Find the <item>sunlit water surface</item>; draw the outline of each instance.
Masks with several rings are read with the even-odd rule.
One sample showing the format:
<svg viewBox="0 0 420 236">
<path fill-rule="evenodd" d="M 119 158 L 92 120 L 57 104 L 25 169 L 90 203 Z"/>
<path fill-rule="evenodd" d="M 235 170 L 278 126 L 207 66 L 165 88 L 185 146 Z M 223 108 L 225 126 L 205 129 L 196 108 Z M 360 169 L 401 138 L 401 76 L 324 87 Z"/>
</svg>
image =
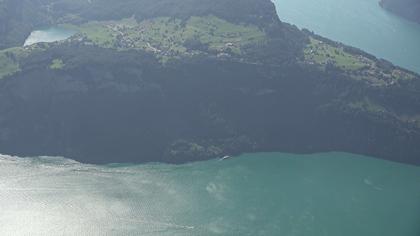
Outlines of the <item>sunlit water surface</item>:
<svg viewBox="0 0 420 236">
<path fill-rule="evenodd" d="M 335 153 L 306 156 L 276 153 L 278 154 L 251 154 L 223 161 L 216 160 L 177 166 L 163 164 L 98 166 L 81 164 L 64 158 L 36 158 L 26 159 L 4 156 L 0 156 L 0 235 L 234 235 L 347 236 L 393 236 L 397 235 L 420 236 L 420 168 L 349 154 Z M 282 20 L 313 30 L 317 33 L 362 49 L 413 70 L 420 71 L 420 25 L 406 21 L 384 11 L 377 4 L 377 0 L 274 0 Z M 69 37 L 75 33 L 59 27 L 33 31 L 24 44 L 59 41 Z"/>
<path fill-rule="evenodd" d="M 0 235 L 197 235 L 243 235 L 346 236 L 370 236 L 374 235 L 389 236 L 420 236 L 420 168 L 371 158 L 339 153 L 321 154 L 307 156 L 275 153 L 261 154 L 245 155 L 223 161 L 215 160 L 177 166 L 162 164 L 94 166 L 82 164 L 63 158 L 38 158 L 22 159 L 0 155 Z"/>
<path fill-rule="evenodd" d="M 24 46 L 26 46 L 41 42 L 53 42 L 62 40 L 66 39 L 70 37 L 76 33 L 76 31 L 75 31 L 61 27 L 53 27 L 49 28 L 43 29 L 33 31 L 26 40 L 24 44 Z"/>
<path fill-rule="evenodd" d="M 379 0 L 272 0 L 276 6 L 278 14 L 281 20 L 297 25 L 300 28 L 306 28 L 313 31 L 318 34 L 362 49 L 378 57 L 387 59 L 398 65 L 420 73 L 420 24 L 414 23 L 392 14 L 382 9 L 378 4 Z"/>
</svg>

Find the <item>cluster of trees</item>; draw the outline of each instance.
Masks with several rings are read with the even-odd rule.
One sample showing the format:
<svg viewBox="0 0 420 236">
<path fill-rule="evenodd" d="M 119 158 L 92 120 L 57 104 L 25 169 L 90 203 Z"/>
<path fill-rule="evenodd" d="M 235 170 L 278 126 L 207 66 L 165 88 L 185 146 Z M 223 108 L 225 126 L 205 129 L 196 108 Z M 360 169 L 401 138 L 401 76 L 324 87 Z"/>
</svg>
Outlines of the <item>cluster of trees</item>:
<svg viewBox="0 0 420 236">
<path fill-rule="evenodd" d="M 419 163 L 420 148 L 416 143 L 420 142 L 420 129 L 397 118 L 408 111 L 420 113 L 420 102 L 414 92 L 410 93 L 410 89 L 420 89 L 412 84 L 391 88 L 372 88 L 362 82 L 348 78 L 339 71 L 324 72 L 292 60 L 275 66 L 267 64 L 252 64 L 206 57 L 200 57 L 174 61 L 163 65 L 152 55 L 138 51 L 120 51 L 73 43 L 54 45 L 44 51 L 32 54 L 20 62 L 22 71 L 0 81 L 0 112 L 2 116 L 0 123 L 0 148 L 3 153 L 27 156 L 40 155 L 56 155 L 69 157 L 80 161 L 92 163 L 165 161 L 177 163 L 211 158 L 251 151 L 311 152 L 336 150 L 367 154 L 406 162 Z M 386 112 L 373 113 L 367 110 L 351 108 L 348 104 L 365 96 L 385 108 Z M 53 70 L 49 67 L 54 59 L 62 60 L 64 67 Z"/>
<path fill-rule="evenodd" d="M 107 0 L 96 0 L 81 10 L 80 15 L 88 19 L 107 19 L 111 18 L 118 19 L 135 15 L 138 20 L 161 16 L 175 17 L 183 19 L 186 19 L 193 15 L 198 16 L 211 14 L 232 22 L 257 23 L 261 26 L 269 25 L 274 22 L 278 22 L 278 18 L 274 6 L 272 2 L 268 0 L 240 0 L 242 1 L 234 0 L 123 0 L 119 1 Z M 67 0 L 63 0 L 69 5 L 73 4 Z"/>
<path fill-rule="evenodd" d="M 184 47 L 190 50 L 207 51 L 208 51 L 209 47 L 209 45 L 204 43 L 197 37 L 193 37 L 186 39 L 184 43 L 183 42 Z"/>
<path fill-rule="evenodd" d="M 43 0 L 23 0 L 19 1 L 13 0 L 4 0 L 0 2 L 0 49 L 2 49 L 14 46 L 19 46 L 23 44 L 25 40 L 33 29 L 42 25 L 50 24 L 50 18 L 47 13 L 45 9 L 40 6 L 43 6 Z"/>
<path fill-rule="evenodd" d="M 297 58 L 303 58 L 303 49 L 309 40 L 307 35 L 303 34 L 297 27 L 286 23 L 282 23 L 280 27 L 276 26 L 268 27 L 268 36 L 266 40 L 258 43 L 246 45 L 243 49 L 245 57 L 252 61 L 258 61 L 262 63 L 280 65 L 280 64 L 295 63 Z"/>
</svg>

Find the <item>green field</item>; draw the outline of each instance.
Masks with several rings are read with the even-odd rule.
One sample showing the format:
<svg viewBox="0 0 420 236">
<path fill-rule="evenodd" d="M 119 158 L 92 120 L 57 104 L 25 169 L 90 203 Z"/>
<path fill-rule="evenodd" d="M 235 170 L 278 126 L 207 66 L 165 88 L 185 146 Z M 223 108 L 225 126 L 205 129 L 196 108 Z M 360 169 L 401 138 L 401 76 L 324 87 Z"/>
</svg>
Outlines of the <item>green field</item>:
<svg viewBox="0 0 420 236">
<path fill-rule="evenodd" d="M 337 68 L 347 73 L 352 78 L 358 80 L 364 80 L 373 85 L 378 86 L 388 86 L 393 85 L 402 80 L 407 80 L 415 78 L 414 74 L 408 72 L 394 67 L 388 67 L 386 62 L 374 61 L 362 55 L 352 54 L 345 51 L 343 47 L 333 45 L 323 41 L 310 37 L 310 41 L 304 50 L 304 54 L 305 62 L 316 65 L 322 68 L 326 68 L 328 65 L 332 65 Z"/>
<path fill-rule="evenodd" d="M 54 59 L 51 64 L 50 67 L 50 69 L 54 70 L 58 70 L 63 68 L 65 66 L 64 62 L 60 59 Z"/>
<path fill-rule="evenodd" d="M 213 16 L 206 16 L 204 17 L 191 17 L 187 20 L 183 20 L 175 18 L 161 17 L 138 22 L 133 18 L 124 19 L 116 21 L 94 21 L 78 25 L 65 24 L 59 26 L 75 30 L 80 33 L 68 40 L 80 40 L 86 44 L 96 45 L 100 47 L 112 48 L 120 50 L 133 49 L 137 49 L 152 52 L 163 61 L 173 58 L 179 58 L 185 56 L 189 56 L 201 53 L 210 53 L 216 55 L 222 54 L 231 56 L 236 55 L 241 55 L 243 46 L 254 43 L 260 42 L 266 39 L 265 33 L 255 26 L 251 25 L 234 24 Z M 29 55 L 36 50 L 45 50 L 45 48 L 36 44 L 32 46 L 11 48 L 0 51 L 0 79 L 13 74 L 20 70 L 19 63 L 21 59 Z M 51 62 L 50 68 L 55 70 L 63 68 L 64 64 L 60 59 L 56 59 Z M 44 47 L 49 44 L 43 44 Z"/>
<path fill-rule="evenodd" d="M 366 66 L 369 66 L 371 62 L 367 59 L 360 56 L 356 56 L 346 52 L 340 47 L 335 47 L 319 40 L 310 37 L 310 42 L 304 51 L 305 56 L 305 60 L 309 61 L 316 64 L 322 65 L 326 65 L 330 63 L 341 69 L 346 70 L 359 70 Z"/>
<path fill-rule="evenodd" d="M 187 20 L 183 20 L 174 18 L 161 17 L 138 22 L 134 18 L 124 19 L 119 21 L 91 22 L 79 26 L 67 25 L 67 26 L 80 32 L 87 40 L 96 45 L 103 47 L 109 47 L 123 49 L 134 48 L 153 52 L 161 56 L 168 57 L 174 57 L 193 53 L 193 51 L 203 51 L 219 53 L 241 54 L 241 48 L 246 45 L 264 40 L 266 36 L 264 32 L 252 25 L 247 25 L 233 24 L 214 16 L 207 16 L 205 17 L 192 17 Z"/>
</svg>

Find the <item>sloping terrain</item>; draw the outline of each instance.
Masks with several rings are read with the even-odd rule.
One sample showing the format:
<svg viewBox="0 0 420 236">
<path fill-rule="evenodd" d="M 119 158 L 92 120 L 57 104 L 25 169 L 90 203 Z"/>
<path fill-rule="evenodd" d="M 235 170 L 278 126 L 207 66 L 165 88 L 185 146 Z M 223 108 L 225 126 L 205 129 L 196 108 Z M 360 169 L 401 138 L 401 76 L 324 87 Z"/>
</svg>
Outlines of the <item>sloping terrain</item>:
<svg viewBox="0 0 420 236">
<path fill-rule="evenodd" d="M 418 75 L 354 48 L 331 41 L 307 31 L 302 31 L 278 20 L 273 4 L 268 0 L 222 0 L 218 1 L 200 0 L 185 1 L 188 7 L 177 1 L 121 1 L 104 4 L 106 0 L 72 2 L 44 0 L 52 22 L 79 31 L 76 35 L 64 41 L 3 49 L 0 55 L 0 152 L 25 156 L 48 155 L 64 156 L 91 163 L 162 161 L 177 163 L 256 151 L 310 152 L 341 151 L 364 154 L 392 160 L 416 164 L 420 163 L 420 83 Z M 0 42 L 4 42 L 6 36 L 1 36 Z M 11 43 L 16 47 L 20 40 Z"/>
</svg>

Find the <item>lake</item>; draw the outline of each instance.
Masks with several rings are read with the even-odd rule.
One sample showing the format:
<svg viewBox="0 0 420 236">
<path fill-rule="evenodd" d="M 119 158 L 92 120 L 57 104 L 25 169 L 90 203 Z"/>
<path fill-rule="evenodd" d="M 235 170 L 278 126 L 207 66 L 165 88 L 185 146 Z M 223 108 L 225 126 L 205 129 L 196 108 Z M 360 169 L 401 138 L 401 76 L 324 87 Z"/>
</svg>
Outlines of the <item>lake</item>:
<svg viewBox="0 0 420 236">
<path fill-rule="evenodd" d="M 76 33 L 76 31 L 64 28 L 65 27 L 53 27 L 49 28 L 43 29 L 33 31 L 26 40 L 24 44 L 24 46 L 26 46 L 41 42 L 53 42 L 63 40 L 68 38 L 72 36 Z"/>
<path fill-rule="evenodd" d="M 345 236 L 393 236 L 397 235 L 420 236 L 420 167 L 407 165 L 345 153 L 327 153 L 308 155 L 298 155 L 278 153 L 257 153 L 244 155 L 223 161 L 213 160 L 182 165 L 152 164 L 137 165 L 119 164 L 102 166 L 82 164 L 68 159 L 51 157 L 21 158 L 0 155 L 0 235 L 204 235 L 242 235 Z M 281 20 L 315 31 L 319 34 L 365 50 L 375 55 L 389 60 L 398 65 L 420 72 L 420 25 L 406 21 L 381 9 L 375 0 L 275 0 Z M 65 39 L 76 33 L 65 29 L 54 27 L 48 29 L 33 31 L 24 45 L 40 42 L 51 42 Z"/>
<path fill-rule="evenodd" d="M 318 34 L 346 44 L 360 48 L 380 58 L 387 59 L 395 64 L 420 73 L 420 24 L 414 23 L 399 17 L 382 9 L 378 4 L 379 0 L 277 0 L 273 0 L 276 6 L 278 14 L 281 20 L 296 25 L 300 28 L 306 28 Z"/>
<path fill-rule="evenodd" d="M 401 235 L 408 236 L 418 236 L 420 232 L 420 167 L 412 166 L 344 153 L 328 153 L 312 155 L 297 155 L 277 153 L 247 154 L 223 161 L 214 160 L 176 166 L 167 164 L 117 165 L 100 166 L 81 164 L 67 159 L 42 157 L 25 159 L 0 155 L 0 235 L 203 235 L 238 235 L 245 236 L 270 235 L 319 236 L 370 236 L 374 235 L 389 236 Z"/>
</svg>

